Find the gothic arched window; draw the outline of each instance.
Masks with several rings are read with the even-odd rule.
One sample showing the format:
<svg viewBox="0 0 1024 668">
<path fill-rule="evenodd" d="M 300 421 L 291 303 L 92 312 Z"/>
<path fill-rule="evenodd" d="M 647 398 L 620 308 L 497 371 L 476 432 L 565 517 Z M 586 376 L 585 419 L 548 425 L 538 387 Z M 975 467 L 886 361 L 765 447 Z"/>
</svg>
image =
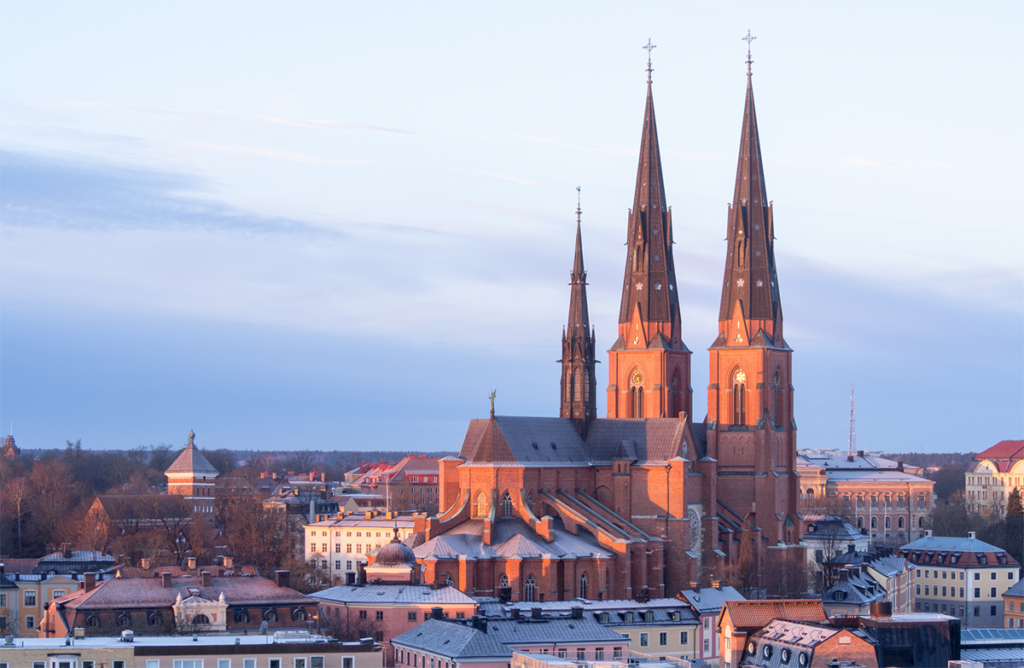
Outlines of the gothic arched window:
<svg viewBox="0 0 1024 668">
<path fill-rule="evenodd" d="M 644 378 L 642 372 L 638 369 L 634 369 L 630 375 L 630 400 L 632 413 L 631 417 L 638 418 L 644 417 L 644 405 L 643 388 Z"/>
<path fill-rule="evenodd" d="M 509 579 L 507 574 L 502 574 L 499 579 L 499 587 L 509 587 Z"/>
<path fill-rule="evenodd" d="M 510 494 L 506 491 L 502 498 L 502 517 L 511 517 L 513 514 L 513 503 Z"/>
<path fill-rule="evenodd" d="M 487 514 L 487 507 L 486 496 L 482 490 L 477 496 L 475 512 L 475 517 L 485 517 Z"/>
<path fill-rule="evenodd" d="M 531 602 L 535 601 L 535 594 L 536 584 L 533 576 L 529 574 L 524 584 L 524 590 L 523 595 L 524 601 Z"/>
<path fill-rule="evenodd" d="M 679 388 L 678 370 L 673 371 L 671 382 L 672 396 L 672 405 L 671 403 L 672 412 L 669 417 L 677 417 L 682 411 L 682 393 Z"/>
<path fill-rule="evenodd" d="M 776 426 L 780 426 L 782 422 L 782 391 L 780 374 L 777 369 L 774 374 L 773 393 L 774 415 L 774 419 Z"/>
<path fill-rule="evenodd" d="M 587 588 L 588 586 L 586 573 L 582 573 L 580 577 L 579 596 L 584 599 L 587 598 Z"/>
<path fill-rule="evenodd" d="M 733 421 L 733 425 L 740 425 L 745 424 L 745 384 L 746 378 L 745 373 L 741 370 L 737 370 L 734 375 L 733 394 L 734 392 Z"/>
<path fill-rule="evenodd" d="M 204 614 L 197 614 L 191 619 L 191 624 L 195 626 L 202 625 L 209 625 L 210 621 L 208 617 Z"/>
</svg>

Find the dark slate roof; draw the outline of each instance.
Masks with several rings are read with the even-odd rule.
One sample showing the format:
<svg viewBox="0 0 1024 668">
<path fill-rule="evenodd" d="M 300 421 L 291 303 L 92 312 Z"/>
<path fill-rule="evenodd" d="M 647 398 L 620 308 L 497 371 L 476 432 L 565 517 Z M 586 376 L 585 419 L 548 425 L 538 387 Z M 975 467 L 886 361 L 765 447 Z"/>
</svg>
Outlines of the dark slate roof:
<svg viewBox="0 0 1024 668">
<path fill-rule="evenodd" d="M 925 564 L 937 564 L 958 567 L 976 566 L 980 565 L 989 566 L 1016 566 L 1018 562 L 1003 549 L 974 538 L 931 536 L 913 541 L 899 548 L 898 554 L 916 565 Z"/>
<path fill-rule="evenodd" d="M 500 642 L 473 627 L 434 619 L 429 619 L 422 624 L 393 638 L 390 643 L 455 659 L 488 658 L 509 659 L 513 652 Z"/>
<path fill-rule="evenodd" d="M 216 477 L 219 473 L 198 449 L 191 442 L 166 471 L 167 474 L 180 474 L 191 473 L 194 475 Z"/>
<path fill-rule="evenodd" d="M 879 584 L 870 577 L 859 574 L 851 574 L 846 578 L 842 578 L 826 591 L 822 598 L 823 603 L 849 604 L 863 606 L 884 599 L 886 592 Z"/>
<path fill-rule="evenodd" d="M 457 559 L 462 555 L 479 559 L 522 556 L 529 557 L 540 554 L 585 556 L 598 555 L 605 558 L 611 557 L 611 553 L 600 546 L 595 538 L 584 530 L 575 535 L 565 531 L 561 518 L 555 518 L 553 527 L 554 541 L 549 543 L 532 530 L 527 523 L 518 518 L 499 518 L 492 526 L 491 545 L 483 545 L 483 531 L 484 521 L 477 519 L 464 521 L 441 535 L 423 543 L 412 551 L 418 559 Z"/>
<path fill-rule="evenodd" d="M 8 589 L 12 588 L 17 589 L 18 585 L 5 574 L 0 572 L 0 589 Z"/>
<path fill-rule="evenodd" d="M 601 642 L 628 644 L 629 640 L 591 619 L 556 618 L 544 617 L 538 620 L 527 617 L 516 620 L 508 619 L 488 620 L 487 629 L 488 636 L 506 645 L 517 646 L 539 643 L 547 644 L 560 643 Z"/>
<path fill-rule="evenodd" d="M 739 591 L 729 585 L 719 588 L 703 588 L 699 590 L 685 590 L 680 593 L 693 607 L 701 615 L 720 612 L 726 601 L 735 600 L 746 600 Z"/>
<path fill-rule="evenodd" d="M 701 425 L 690 425 L 675 418 L 631 419 L 598 419 L 591 423 L 585 443 L 570 419 L 526 417 L 497 416 L 492 419 L 471 420 L 460 454 L 468 461 L 465 465 L 496 465 L 551 467 L 592 464 L 609 466 L 616 459 L 627 458 L 640 464 L 663 465 L 676 456 L 694 460 L 704 456 L 706 433 Z M 700 433 L 699 443 L 690 443 L 689 434 L 695 430 Z"/>
<path fill-rule="evenodd" d="M 803 540 L 830 541 L 837 541 L 842 544 L 864 539 L 864 535 L 850 523 L 837 516 L 827 515 L 817 517 L 805 515 L 804 519 L 808 521 L 808 532 L 803 536 Z"/>
<path fill-rule="evenodd" d="M 1015 585 L 1009 588 L 1004 592 L 1003 596 L 1009 596 L 1024 597 L 1024 580 L 1018 579 Z"/>
<path fill-rule="evenodd" d="M 211 587 L 200 587 L 201 578 L 193 576 L 172 577 L 172 587 L 162 587 L 162 578 L 115 578 L 104 581 L 89 592 L 79 590 L 68 595 L 65 599 L 68 608 L 84 610 L 103 610 L 117 608 L 163 608 L 172 606 L 180 593 L 184 599 L 191 595 L 190 589 L 198 590 L 201 597 L 216 601 L 222 592 L 229 606 L 245 605 L 255 607 L 266 605 L 315 605 L 316 601 L 290 588 L 278 587 L 271 581 L 261 577 L 239 576 L 211 576 Z"/>
</svg>

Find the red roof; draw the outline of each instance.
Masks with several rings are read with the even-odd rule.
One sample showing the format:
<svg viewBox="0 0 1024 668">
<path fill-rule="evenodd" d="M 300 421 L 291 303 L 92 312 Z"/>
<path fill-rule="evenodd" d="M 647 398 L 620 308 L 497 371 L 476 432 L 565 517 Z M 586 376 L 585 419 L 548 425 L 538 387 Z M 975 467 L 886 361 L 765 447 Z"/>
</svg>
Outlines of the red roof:
<svg viewBox="0 0 1024 668">
<path fill-rule="evenodd" d="M 821 622 L 826 620 L 826 616 L 820 600 L 814 599 L 774 599 L 772 600 L 744 600 L 726 601 L 725 606 L 735 627 L 741 629 L 762 628 L 775 619 L 780 619 L 796 622 Z"/>
<path fill-rule="evenodd" d="M 1017 460 L 1024 459 L 1024 440 L 1004 440 L 973 457 L 975 461 L 986 460 Z"/>
</svg>

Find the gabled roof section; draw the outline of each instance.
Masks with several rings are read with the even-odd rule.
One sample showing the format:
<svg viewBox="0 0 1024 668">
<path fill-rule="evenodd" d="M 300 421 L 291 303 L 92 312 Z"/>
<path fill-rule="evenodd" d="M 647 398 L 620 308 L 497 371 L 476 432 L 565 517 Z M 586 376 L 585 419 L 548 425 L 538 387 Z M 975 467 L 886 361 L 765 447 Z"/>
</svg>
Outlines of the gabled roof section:
<svg viewBox="0 0 1024 668">
<path fill-rule="evenodd" d="M 499 659 L 509 659 L 512 655 L 512 650 L 487 634 L 470 626 L 434 619 L 430 619 L 422 624 L 393 638 L 391 643 L 460 660 L 492 658 Z"/>
<path fill-rule="evenodd" d="M 735 628 L 738 630 L 762 628 L 775 619 L 780 619 L 796 622 L 823 622 L 827 619 L 820 600 L 808 599 L 778 599 L 775 600 L 726 601 L 723 611 L 727 610 Z"/>
<path fill-rule="evenodd" d="M 679 456 L 691 461 L 697 459 L 691 447 L 685 445 L 690 424 L 674 418 L 621 419 L 595 419 L 588 432 L 587 447 L 594 464 L 607 465 L 616 459 L 620 446 L 625 448 L 625 453 L 639 465 L 650 464 L 663 466 L 670 460 Z"/>
<path fill-rule="evenodd" d="M 190 431 L 188 444 L 185 449 L 164 473 L 168 475 L 175 474 L 179 475 L 190 474 L 197 476 L 216 477 L 219 473 L 198 449 L 194 444 L 194 432 Z"/>
<path fill-rule="evenodd" d="M 1024 459 L 1024 440 L 1004 440 L 974 456 L 974 461 L 989 460 L 1017 460 Z"/>
</svg>

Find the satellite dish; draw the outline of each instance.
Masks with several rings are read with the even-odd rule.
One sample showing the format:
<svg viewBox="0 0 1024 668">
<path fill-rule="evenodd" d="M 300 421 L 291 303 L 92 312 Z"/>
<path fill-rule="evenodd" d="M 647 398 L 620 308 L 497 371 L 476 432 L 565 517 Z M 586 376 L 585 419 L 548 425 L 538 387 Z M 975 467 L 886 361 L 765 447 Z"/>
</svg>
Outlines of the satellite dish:
<svg viewBox="0 0 1024 668">
<path fill-rule="evenodd" d="M 261 623 L 260 630 L 260 634 L 264 635 L 268 635 L 269 626 L 268 622 L 265 620 Z"/>
</svg>

